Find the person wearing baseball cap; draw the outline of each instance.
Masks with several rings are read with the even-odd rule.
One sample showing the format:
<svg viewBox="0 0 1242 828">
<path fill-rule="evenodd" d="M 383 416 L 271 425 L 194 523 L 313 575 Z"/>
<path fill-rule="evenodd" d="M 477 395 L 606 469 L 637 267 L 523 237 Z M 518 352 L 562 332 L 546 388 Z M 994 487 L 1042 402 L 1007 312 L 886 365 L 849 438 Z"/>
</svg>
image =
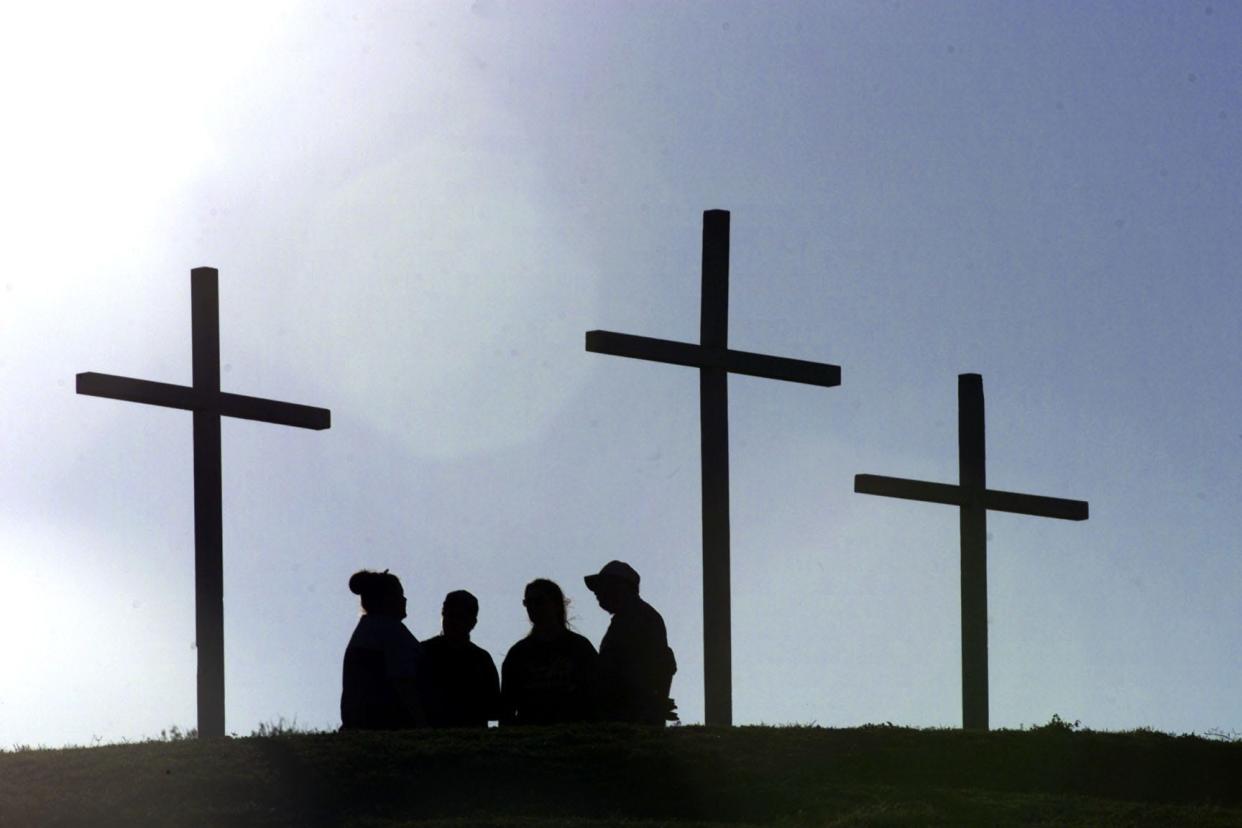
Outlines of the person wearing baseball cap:
<svg viewBox="0 0 1242 828">
<path fill-rule="evenodd" d="M 639 596 L 640 576 L 628 563 L 614 560 L 606 564 L 598 573 L 584 577 L 585 584 L 595 595 L 600 606 L 613 617 L 599 647 L 599 716 L 604 720 L 633 722 L 661 726 L 668 720 L 676 720 L 675 704 L 669 696 L 672 678 L 676 670 L 675 657 L 667 642 L 666 627 L 660 614 Z"/>
</svg>

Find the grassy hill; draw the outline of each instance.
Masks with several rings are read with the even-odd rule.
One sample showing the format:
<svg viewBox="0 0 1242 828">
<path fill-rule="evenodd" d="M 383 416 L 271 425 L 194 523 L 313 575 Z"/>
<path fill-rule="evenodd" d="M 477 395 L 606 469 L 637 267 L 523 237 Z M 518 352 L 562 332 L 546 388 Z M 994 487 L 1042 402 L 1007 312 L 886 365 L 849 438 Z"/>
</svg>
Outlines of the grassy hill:
<svg viewBox="0 0 1242 828">
<path fill-rule="evenodd" d="M 283 826 L 568 826 L 863 825 L 1242 825 L 1242 742 L 1144 732 L 1118 734 L 1077 731 L 1056 721 L 1037 730 L 978 733 L 883 726 L 844 730 L 752 727 L 725 729 L 683 727 L 661 731 L 615 726 L 362 734 L 289 733 L 207 742 L 186 740 L 55 750 L 0 752 L 0 826 L 56 825 Z"/>
</svg>

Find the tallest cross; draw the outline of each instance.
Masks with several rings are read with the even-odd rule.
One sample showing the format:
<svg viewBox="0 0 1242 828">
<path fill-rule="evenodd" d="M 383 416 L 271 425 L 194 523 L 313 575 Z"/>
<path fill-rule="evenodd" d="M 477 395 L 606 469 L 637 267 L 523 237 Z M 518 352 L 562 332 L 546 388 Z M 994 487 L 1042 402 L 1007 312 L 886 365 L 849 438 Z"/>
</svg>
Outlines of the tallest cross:
<svg viewBox="0 0 1242 828">
<path fill-rule="evenodd" d="M 588 351 L 696 367 L 700 369 L 700 391 L 702 478 L 705 724 L 729 726 L 732 722 L 727 374 L 731 372 L 828 387 L 840 385 L 839 366 L 730 350 L 727 346 L 729 242 L 730 213 L 723 210 L 710 210 L 703 213 L 701 329 L 699 345 L 597 330 L 586 333 L 586 347 Z"/>
<path fill-rule="evenodd" d="M 214 268 L 201 267 L 191 270 L 192 338 L 192 387 L 183 386 L 90 372 L 77 374 L 76 393 L 193 411 L 196 626 L 198 736 L 221 737 L 225 734 L 224 703 L 221 421 L 222 415 L 317 430 L 330 427 L 330 412 L 325 409 L 221 392 L 220 387 L 218 272 Z"/>
</svg>

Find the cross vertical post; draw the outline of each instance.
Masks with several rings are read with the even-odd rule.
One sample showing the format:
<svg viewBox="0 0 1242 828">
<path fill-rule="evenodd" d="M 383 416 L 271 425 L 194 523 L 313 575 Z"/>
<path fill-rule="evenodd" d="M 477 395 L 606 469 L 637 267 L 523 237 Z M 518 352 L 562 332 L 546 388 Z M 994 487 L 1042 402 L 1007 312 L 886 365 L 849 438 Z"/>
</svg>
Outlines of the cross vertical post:
<svg viewBox="0 0 1242 828">
<path fill-rule="evenodd" d="M 732 723 L 730 542 L 727 373 L 724 367 L 702 367 L 700 371 L 700 386 L 703 559 L 705 721 L 727 726 Z M 727 350 L 728 285 L 730 214 L 722 210 L 711 210 L 704 213 L 702 251 L 701 347 Z"/>
<path fill-rule="evenodd" d="M 206 738 L 224 736 L 224 666 L 221 418 L 218 405 L 193 410 L 193 425 L 197 686 L 197 710 L 199 733 Z M 194 394 L 202 400 L 219 398 L 220 385 L 218 273 L 214 268 L 196 268 L 191 271 L 192 339 L 192 374 Z"/>
<path fill-rule="evenodd" d="M 730 213 L 724 210 L 708 210 L 703 213 L 701 323 L 699 345 L 599 330 L 586 332 L 586 351 L 688 366 L 700 370 L 700 394 L 703 548 L 703 605 L 705 724 L 713 726 L 732 725 L 730 557 L 727 374 L 736 373 L 826 387 L 840 385 L 840 366 L 731 350 L 727 341 Z"/>
<path fill-rule="evenodd" d="M 329 429 L 331 417 L 326 409 L 222 392 L 220 386 L 220 359 L 218 273 L 214 268 L 202 267 L 191 270 L 192 383 L 189 387 L 92 372 L 78 373 L 75 388 L 81 394 L 192 411 L 193 417 L 195 596 L 198 737 L 219 738 L 225 735 L 221 417 L 228 416 L 316 430 Z"/>
<path fill-rule="evenodd" d="M 962 654 L 963 721 L 965 729 L 988 730 L 987 550 L 987 510 L 985 505 L 986 479 L 984 401 L 981 376 L 977 374 L 959 375 L 958 391 L 959 405 L 959 479 L 964 501 L 960 509 L 961 624 Z"/>
</svg>

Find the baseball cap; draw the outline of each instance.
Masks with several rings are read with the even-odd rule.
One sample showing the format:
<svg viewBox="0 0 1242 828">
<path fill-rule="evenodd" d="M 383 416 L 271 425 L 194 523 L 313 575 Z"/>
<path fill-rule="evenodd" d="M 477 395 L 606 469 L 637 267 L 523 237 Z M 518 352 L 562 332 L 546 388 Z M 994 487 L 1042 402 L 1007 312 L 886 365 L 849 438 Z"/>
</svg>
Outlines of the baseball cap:
<svg viewBox="0 0 1242 828">
<path fill-rule="evenodd" d="M 608 563 L 596 574 L 585 576 L 584 581 L 589 590 L 596 591 L 603 579 L 612 579 L 629 584 L 638 589 L 640 581 L 640 576 L 629 564 L 620 561 L 614 560 Z"/>
</svg>

